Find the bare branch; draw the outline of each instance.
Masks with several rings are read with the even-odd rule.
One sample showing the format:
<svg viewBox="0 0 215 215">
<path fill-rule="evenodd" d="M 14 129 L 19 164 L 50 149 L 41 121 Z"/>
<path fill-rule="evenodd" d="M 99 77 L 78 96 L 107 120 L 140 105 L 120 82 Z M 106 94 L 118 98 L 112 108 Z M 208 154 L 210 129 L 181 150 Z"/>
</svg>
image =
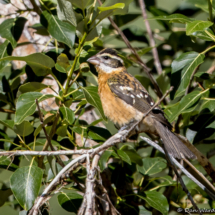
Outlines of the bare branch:
<svg viewBox="0 0 215 215">
<path fill-rule="evenodd" d="M 37 215 L 39 211 L 39 209 L 44 202 L 43 200 L 49 195 L 50 191 L 55 184 L 56 183 L 60 180 L 61 177 L 64 173 L 65 172 L 72 166 L 80 160 L 87 157 L 87 154 L 84 154 L 73 160 L 64 167 L 56 176 L 52 181 L 46 188 L 43 192 L 41 196 L 39 198 L 35 203 L 35 205 L 34 205 L 29 213 L 29 215 Z"/>
<path fill-rule="evenodd" d="M 20 151 L 0 151 L 0 156 L 20 156 L 24 155 L 37 156 L 48 156 L 65 155 L 80 154 L 84 154 L 88 153 L 91 154 L 94 150 L 95 149 L 86 150 L 83 149 L 79 150 L 67 150 L 51 151 Z"/>
<path fill-rule="evenodd" d="M 178 134 L 177 135 L 180 139 L 187 147 L 189 149 L 196 155 L 197 159 L 200 164 L 205 170 L 209 176 L 210 176 L 214 183 L 215 183 L 215 168 L 209 160 L 194 146 L 187 140 L 188 139 Z"/>
<path fill-rule="evenodd" d="M 89 154 L 87 154 L 87 170 L 86 187 L 85 197 L 86 199 L 86 210 L 85 215 L 93 215 L 95 211 L 95 193 L 94 189 L 95 183 L 95 176 L 96 170 L 95 168 L 93 169 L 90 168 L 90 163 Z"/>
<path fill-rule="evenodd" d="M 199 209 L 195 202 L 194 201 L 191 194 L 190 193 L 187 188 L 185 184 L 184 183 L 184 182 L 177 169 L 174 162 L 173 163 L 173 159 L 171 158 L 174 158 L 170 156 L 167 151 L 164 144 L 163 143 L 163 148 L 165 152 L 165 157 L 166 155 L 167 160 L 173 169 L 179 180 L 182 187 L 184 191 L 187 195 L 191 202 L 193 206 L 198 212 L 201 215 L 202 215 L 202 214 Z"/>
<path fill-rule="evenodd" d="M 189 172 L 198 180 L 206 186 L 207 188 L 215 193 L 215 188 L 205 176 L 192 165 L 192 163 L 188 162 L 190 161 L 185 158 L 182 160 L 185 161 L 188 166 L 187 167 L 189 166 L 190 168 L 189 167 Z"/>
<path fill-rule="evenodd" d="M 162 69 L 158 54 L 158 53 L 155 42 L 150 26 L 148 19 L 147 21 L 147 16 L 145 3 L 144 0 L 139 0 L 139 4 L 141 9 L 143 18 L 145 23 L 146 29 L 149 36 L 149 38 L 150 46 L 153 47 L 152 52 L 154 60 L 155 65 L 157 72 L 159 75 L 162 74 Z"/>
<path fill-rule="evenodd" d="M 0 112 L 9 113 L 11 114 L 15 114 L 15 111 L 13 110 L 6 109 L 0 108 Z"/>
<path fill-rule="evenodd" d="M 215 200 L 215 194 L 213 193 L 209 190 L 201 183 L 188 172 L 175 158 L 172 158 L 173 163 L 179 168 L 181 169 L 183 173 L 195 183 L 203 190 L 214 200 Z M 141 139 L 142 139 L 162 153 L 165 154 L 164 150 L 157 144 L 149 139 L 145 137 L 141 137 Z"/>
</svg>

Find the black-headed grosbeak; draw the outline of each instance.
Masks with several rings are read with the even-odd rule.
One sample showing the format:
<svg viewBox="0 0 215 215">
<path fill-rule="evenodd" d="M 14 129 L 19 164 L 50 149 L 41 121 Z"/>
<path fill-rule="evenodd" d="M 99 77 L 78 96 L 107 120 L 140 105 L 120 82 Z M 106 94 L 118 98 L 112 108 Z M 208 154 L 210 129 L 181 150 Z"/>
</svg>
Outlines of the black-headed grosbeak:
<svg viewBox="0 0 215 215">
<path fill-rule="evenodd" d="M 155 103 L 146 90 L 137 79 L 127 72 L 122 59 L 118 56 L 115 50 L 108 48 L 101 51 L 87 60 L 90 63 L 94 65 L 98 73 L 99 93 L 104 111 L 105 115 L 118 126 L 121 130 L 130 128 L 135 123 L 141 120 L 143 116 Z M 174 157 L 180 159 L 185 156 L 189 158 L 195 158 L 195 156 L 179 139 L 171 130 L 172 126 L 165 117 L 163 111 L 158 107 L 156 107 L 141 121 L 135 129 L 137 133 L 145 132 L 155 134 L 161 138 L 168 153 Z"/>
</svg>

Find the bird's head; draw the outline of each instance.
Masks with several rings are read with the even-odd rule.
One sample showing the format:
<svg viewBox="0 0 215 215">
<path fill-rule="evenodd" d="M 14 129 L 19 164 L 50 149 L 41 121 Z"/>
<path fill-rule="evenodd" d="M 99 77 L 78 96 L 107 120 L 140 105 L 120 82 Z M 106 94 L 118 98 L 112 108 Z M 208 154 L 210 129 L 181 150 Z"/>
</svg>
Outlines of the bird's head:
<svg viewBox="0 0 215 215">
<path fill-rule="evenodd" d="M 97 71 L 105 72 L 106 73 L 110 73 L 116 71 L 120 68 L 124 67 L 123 60 L 118 56 L 116 51 L 113 49 L 108 48 L 104 49 L 95 55 L 89 58 L 87 61 L 88 62 L 96 66 Z"/>
</svg>

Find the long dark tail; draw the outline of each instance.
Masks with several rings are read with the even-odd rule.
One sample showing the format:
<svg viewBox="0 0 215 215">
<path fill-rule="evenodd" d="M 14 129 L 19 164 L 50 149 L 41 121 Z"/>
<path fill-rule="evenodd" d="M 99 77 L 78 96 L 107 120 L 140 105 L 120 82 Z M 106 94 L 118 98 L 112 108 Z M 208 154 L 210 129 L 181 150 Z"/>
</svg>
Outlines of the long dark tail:
<svg viewBox="0 0 215 215">
<path fill-rule="evenodd" d="M 164 146 L 170 155 L 171 155 L 175 158 L 181 159 L 182 158 L 186 157 L 191 159 L 195 159 L 196 157 L 183 143 L 177 136 L 166 127 L 162 124 L 160 122 L 156 121 L 156 128 L 157 132 L 161 138 L 164 144 Z"/>
</svg>

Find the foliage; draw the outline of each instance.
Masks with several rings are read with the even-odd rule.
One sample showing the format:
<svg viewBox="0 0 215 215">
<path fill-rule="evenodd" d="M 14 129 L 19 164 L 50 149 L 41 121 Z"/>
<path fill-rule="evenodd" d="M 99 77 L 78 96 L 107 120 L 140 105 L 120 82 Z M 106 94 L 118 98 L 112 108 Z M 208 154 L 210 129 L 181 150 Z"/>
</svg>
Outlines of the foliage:
<svg viewBox="0 0 215 215">
<path fill-rule="evenodd" d="M 146 1 L 146 6 L 148 13 L 148 19 L 155 37 L 156 45 L 163 70 L 162 74 L 158 75 L 156 69 L 148 36 L 144 24 L 138 1 L 126 0 L 105 0 L 102 6 L 92 0 L 40 0 L 40 5 L 24 11 L 16 10 L 16 18 L 7 18 L 0 24 L 0 35 L 4 40 L 0 45 L 0 76 L 1 80 L 0 91 L 0 108 L 1 114 L 0 145 L 1 151 L 32 150 L 44 151 L 48 149 L 49 145 L 41 124 L 37 107 L 35 102 L 36 98 L 40 104 L 54 98 L 56 108 L 46 109 L 41 108 L 44 120 L 45 129 L 55 150 L 88 149 L 102 144 L 117 131 L 112 123 L 107 120 L 104 114 L 98 92 L 97 73 L 92 65 L 85 64 L 87 59 L 105 47 L 115 47 L 124 60 L 129 72 L 139 80 L 155 100 L 159 99 L 154 92 L 154 87 L 138 62 L 135 56 L 127 47 L 108 21 L 107 17 L 112 16 L 114 20 L 134 47 L 141 58 L 151 70 L 151 73 L 164 94 L 170 85 L 175 87 L 166 103 L 161 105 L 175 132 L 180 133 L 205 154 L 215 148 L 215 119 L 214 115 L 215 107 L 215 78 L 213 73 L 214 69 L 215 28 L 213 16 L 215 5 L 202 0 L 196 1 L 186 0 L 181 3 L 173 0 L 175 9 L 170 12 L 165 9 L 168 3 L 162 5 L 160 0 L 154 1 Z M 100 159 L 99 164 L 104 186 L 106 186 L 112 202 L 121 214 L 155 214 L 155 210 L 165 215 L 180 208 L 188 208 L 192 205 L 186 201 L 186 195 L 181 188 L 172 178 L 172 170 L 168 168 L 167 163 L 164 156 L 156 152 L 145 143 L 138 139 L 127 143 L 119 144 L 105 151 Z M 21 156 L 13 158 L 0 156 L 1 177 L 7 175 L 6 179 L 1 179 L 0 205 L 3 209 L 8 205 L 17 212 L 31 209 L 38 195 L 42 193 L 44 186 L 50 182 L 62 168 L 55 157 Z M 77 213 L 83 198 L 83 187 L 86 177 L 86 165 L 81 165 L 63 182 L 64 187 L 56 191 L 60 211 L 63 215 L 65 211 Z M 12 52 L 19 46 L 25 46 L 19 40 L 27 20 L 19 15 L 28 12 L 36 12 L 40 20 L 37 24 L 31 27 L 38 35 L 47 36 L 51 38 L 48 42 L 50 49 L 45 48 L 41 53 L 34 53 L 27 56 L 13 56 Z M 197 203 L 202 208 L 213 208 L 215 204 L 209 196 L 190 180 L 184 177 L 185 183 Z M 45 84 L 44 81 L 51 78 L 56 81 L 59 90 L 56 92 L 51 85 Z M 20 69 L 13 68 L 13 60 L 23 61 L 27 64 Z M 89 115 L 89 110 L 99 117 L 88 123 L 83 116 Z M 197 162 L 193 161 L 193 165 L 204 174 L 207 175 Z M 69 156 L 62 162 L 66 163 L 75 157 Z M 11 4 L 6 0 L 1 0 L 0 4 Z M 52 93 L 44 94 L 44 89 L 48 89 Z M 47 214 L 49 210 L 42 210 L 42 214 Z M 211 156 L 211 162 L 215 161 Z"/>
</svg>

